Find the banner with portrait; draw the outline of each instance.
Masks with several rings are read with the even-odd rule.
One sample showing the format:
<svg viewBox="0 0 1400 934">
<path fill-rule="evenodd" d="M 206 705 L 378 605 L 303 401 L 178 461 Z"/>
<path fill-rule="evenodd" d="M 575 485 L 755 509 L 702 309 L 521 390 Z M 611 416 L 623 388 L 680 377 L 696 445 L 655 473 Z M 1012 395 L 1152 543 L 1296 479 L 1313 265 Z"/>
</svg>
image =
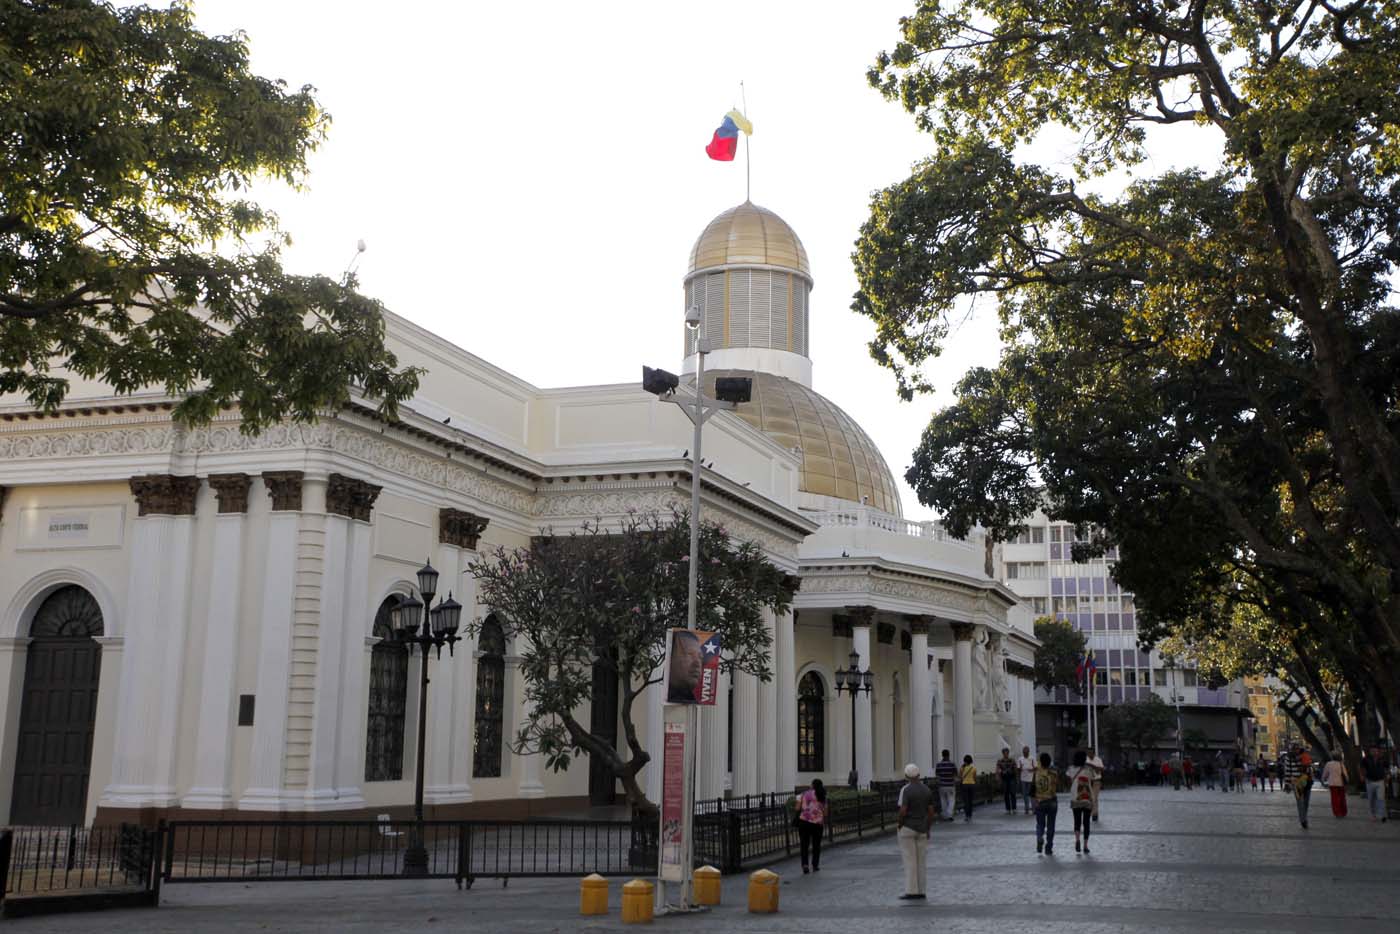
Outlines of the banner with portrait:
<svg viewBox="0 0 1400 934">
<path fill-rule="evenodd" d="M 670 647 L 666 681 L 666 702 L 674 704 L 715 705 L 718 694 L 721 644 L 717 633 L 678 628 L 671 630 Z"/>
</svg>

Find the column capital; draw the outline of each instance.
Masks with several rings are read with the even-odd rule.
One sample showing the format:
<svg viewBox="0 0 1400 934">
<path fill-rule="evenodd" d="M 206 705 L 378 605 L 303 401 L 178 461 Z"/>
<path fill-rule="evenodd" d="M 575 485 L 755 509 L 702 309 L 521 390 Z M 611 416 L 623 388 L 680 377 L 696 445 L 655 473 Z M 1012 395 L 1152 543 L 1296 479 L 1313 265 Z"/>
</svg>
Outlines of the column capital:
<svg viewBox="0 0 1400 934">
<path fill-rule="evenodd" d="M 335 473 L 331 473 L 328 478 L 326 497 L 326 509 L 328 513 L 368 522 L 371 517 L 371 511 L 382 487 L 361 479 Z"/>
<path fill-rule="evenodd" d="M 847 612 L 849 613 L 853 626 L 860 627 L 869 627 L 873 625 L 877 609 L 872 606 L 856 606 L 852 607 L 846 607 Z"/>
<path fill-rule="evenodd" d="M 181 476 L 166 474 L 150 474 L 129 478 L 130 489 L 138 504 L 138 515 L 193 516 L 196 510 L 196 498 L 200 483 L 197 476 Z"/>
<path fill-rule="evenodd" d="M 287 470 L 263 472 L 261 476 L 272 502 L 272 510 L 277 511 L 300 511 L 302 507 L 302 499 L 304 472 Z"/>
<path fill-rule="evenodd" d="M 210 474 L 207 479 L 217 498 L 217 510 L 219 514 L 246 513 L 248 508 L 249 491 L 252 477 L 245 473 L 231 473 L 229 474 Z"/>
<path fill-rule="evenodd" d="M 959 623 L 955 622 L 950 625 L 954 636 L 957 641 L 971 641 L 977 627 L 971 623 Z"/>
<path fill-rule="evenodd" d="M 479 538 L 489 524 L 490 519 L 466 511 L 448 508 L 441 508 L 439 514 L 439 543 L 475 551 L 478 545 Z"/>
<path fill-rule="evenodd" d="M 925 615 L 910 614 L 906 614 L 905 618 L 909 624 L 911 635 L 922 635 L 927 636 L 930 632 L 933 617 Z"/>
</svg>

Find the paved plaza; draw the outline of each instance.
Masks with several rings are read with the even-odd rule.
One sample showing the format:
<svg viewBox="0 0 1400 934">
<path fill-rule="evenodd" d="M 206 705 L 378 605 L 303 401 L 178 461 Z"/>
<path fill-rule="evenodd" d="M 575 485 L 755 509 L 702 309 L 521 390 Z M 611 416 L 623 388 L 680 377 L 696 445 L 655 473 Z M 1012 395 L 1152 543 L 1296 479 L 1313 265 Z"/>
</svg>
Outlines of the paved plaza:
<svg viewBox="0 0 1400 934">
<path fill-rule="evenodd" d="M 893 837 L 830 849 L 820 874 L 803 876 L 795 859 L 772 867 L 783 876 L 781 914 L 762 916 L 745 913 L 745 878 L 726 878 L 723 906 L 704 915 L 658 920 L 654 926 L 686 931 L 805 932 L 1038 932 L 1233 932 L 1237 931 L 1388 932 L 1400 931 L 1400 822 L 1372 824 L 1356 797 L 1345 821 L 1332 818 L 1325 793 L 1313 795 L 1311 830 L 1298 827 L 1291 796 L 1280 792 L 1231 794 L 1147 788 L 1106 793 L 1090 856 L 1075 855 L 1072 833 L 1058 835 L 1054 857 L 1036 857 L 1032 819 L 984 806 L 971 823 L 940 824 L 934 834 L 928 903 L 900 902 L 901 868 Z M 526 932 L 622 930 L 618 882 L 613 883 L 609 917 L 579 918 L 576 880 L 516 880 L 507 887 L 485 880 L 459 893 L 451 882 L 273 883 L 165 887 L 162 908 L 18 920 L 5 925 L 17 932 L 416 932 L 435 931 Z M 1069 823 L 1068 807 L 1061 806 L 1061 830 Z"/>
</svg>

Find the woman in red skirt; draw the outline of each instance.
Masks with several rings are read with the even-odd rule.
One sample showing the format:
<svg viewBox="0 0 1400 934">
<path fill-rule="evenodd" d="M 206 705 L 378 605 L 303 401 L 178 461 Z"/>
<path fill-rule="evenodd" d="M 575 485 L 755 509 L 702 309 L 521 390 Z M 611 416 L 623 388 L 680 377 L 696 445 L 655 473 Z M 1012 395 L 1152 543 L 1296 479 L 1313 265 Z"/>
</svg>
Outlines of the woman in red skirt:
<svg viewBox="0 0 1400 934">
<path fill-rule="evenodd" d="M 1346 788 L 1347 773 L 1339 752 L 1333 752 L 1330 761 L 1323 767 L 1322 782 L 1330 789 L 1332 810 L 1335 817 L 1342 818 L 1347 815 Z"/>
</svg>

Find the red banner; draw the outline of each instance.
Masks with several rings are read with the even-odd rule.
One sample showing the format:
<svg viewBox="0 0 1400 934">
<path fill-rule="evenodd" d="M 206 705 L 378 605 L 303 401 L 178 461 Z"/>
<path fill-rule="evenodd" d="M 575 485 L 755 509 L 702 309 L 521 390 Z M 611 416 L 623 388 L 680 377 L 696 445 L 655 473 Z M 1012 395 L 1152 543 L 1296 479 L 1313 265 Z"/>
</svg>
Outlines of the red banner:
<svg viewBox="0 0 1400 934">
<path fill-rule="evenodd" d="M 660 862 L 659 873 L 662 879 L 680 881 L 685 849 L 683 822 L 685 796 L 684 777 L 685 728 L 681 723 L 666 723 L 664 737 L 660 840 Z"/>
</svg>

